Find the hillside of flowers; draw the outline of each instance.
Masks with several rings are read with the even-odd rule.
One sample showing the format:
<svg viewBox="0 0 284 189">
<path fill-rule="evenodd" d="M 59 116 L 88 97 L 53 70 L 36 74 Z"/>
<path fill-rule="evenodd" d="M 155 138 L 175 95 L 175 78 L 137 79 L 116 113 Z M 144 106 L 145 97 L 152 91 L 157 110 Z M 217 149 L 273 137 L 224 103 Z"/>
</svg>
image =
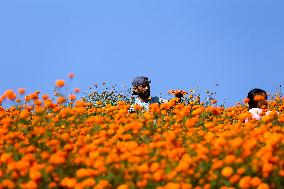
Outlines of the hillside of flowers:
<svg viewBox="0 0 284 189">
<path fill-rule="evenodd" d="M 261 120 L 252 120 L 246 104 L 240 103 L 231 107 L 219 106 L 215 99 L 203 103 L 191 93 L 186 95 L 187 100 L 180 102 L 173 100 L 160 105 L 156 104 L 150 105 L 149 111 L 143 111 L 140 106 L 135 106 L 135 112 L 129 112 L 130 101 L 122 96 L 108 93 L 92 93 L 83 98 L 76 97 L 76 93 L 81 90 L 76 88 L 70 95 L 60 95 L 59 91 L 53 98 L 38 91 L 28 94 L 22 88 L 17 91 L 7 90 L 1 95 L 1 102 L 10 101 L 12 105 L 0 108 L 0 188 L 75 188 L 79 189 L 88 188 L 100 189 L 115 188 L 123 189 L 146 188 L 189 189 L 230 188 L 253 189 L 284 188 L 284 105 L 280 96 L 269 101 L 269 108 L 272 112 L 268 115 L 264 115 Z M 58 80 L 55 85 L 58 91 L 65 85 L 64 80 Z"/>
</svg>

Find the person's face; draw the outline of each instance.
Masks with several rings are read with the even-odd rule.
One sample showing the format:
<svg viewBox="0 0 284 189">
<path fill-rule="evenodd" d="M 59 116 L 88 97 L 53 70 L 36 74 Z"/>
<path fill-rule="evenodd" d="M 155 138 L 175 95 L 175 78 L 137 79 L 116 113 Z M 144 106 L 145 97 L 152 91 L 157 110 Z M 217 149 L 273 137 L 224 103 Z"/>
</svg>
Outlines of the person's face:
<svg viewBox="0 0 284 189">
<path fill-rule="evenodd" d="M 149 98 L 150 96 L 150 87 L 149 83 L 144 84 L 140 85 L 135 88 L 135 92 L 139 95 L 138 96 L 145 98 Z"/>
</svg>

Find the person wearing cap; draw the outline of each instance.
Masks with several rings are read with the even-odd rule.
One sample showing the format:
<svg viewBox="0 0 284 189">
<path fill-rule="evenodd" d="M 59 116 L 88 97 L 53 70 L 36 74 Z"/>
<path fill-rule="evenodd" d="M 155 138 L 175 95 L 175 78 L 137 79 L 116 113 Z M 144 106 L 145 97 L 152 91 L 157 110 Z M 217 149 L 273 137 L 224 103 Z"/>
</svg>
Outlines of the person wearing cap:
<svg viewBox="0 0 284 189">
<path fill-rule="evenodd" d="M 156 103 L 160 104 L 166 102 L 168 102 L 164 99 L 156 96 L 152 97 L 150 95 L 150 84 L 151 82 L 147 77 L 143 76 L 137 76 L 139 77 L 135 77 L 132 83 L 132 93 L 133 95 L 137 95 L 135 99 L 134 98 L 134 104 L 138 105 L 142 107 L 147 111 L 148 111 L 150 103 L 151 104 Z M 130 111 L 134 111 L 134 109 L 132 105 Z"/>
<path fill-rule="evenodd" d="M 157 96 L 151 97 L 150 94 L 150 84 L 151 82 L 147 77 L 143 76 L 137 76 L 139 77 L 135 77 L 132 83 L 132 94 L 137 96 L 135 99 L 133 104 L 130 108 L 130 112 L 133 112 L 134 110 L 134 106 L 135 104 L 140 106 L 144 108 L 144 110 L 148 111 L 149 107 L 150 104 L 157 103 L 159 104 L 164 103 L 169 101 Z M 183 97 L 183 93 L 179 91 L 180 92 L 174 93 L 173 94 L 175 95 L 177 102 L 180 102 L 182 97 Z"/>
</svg>

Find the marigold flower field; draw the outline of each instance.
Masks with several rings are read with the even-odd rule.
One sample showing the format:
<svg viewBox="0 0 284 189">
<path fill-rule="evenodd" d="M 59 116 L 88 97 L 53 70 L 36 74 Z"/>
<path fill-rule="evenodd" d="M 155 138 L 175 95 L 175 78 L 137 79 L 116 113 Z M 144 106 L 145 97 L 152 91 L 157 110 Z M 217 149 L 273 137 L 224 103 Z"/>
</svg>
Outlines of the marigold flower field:
<svg viewBox="0 0 284 189">
<path fill-rule="evenodd" d="M 21 89 L 18 94 L 10 89 L 3 94 L 3 100 L 17 101 L 15 104 L 0 110 L 0 188 L 117 188 L 121 189 L 134 188 L 204 189 L 215 188 L 239 188 L 243 189 L 254 188 L 260 189 L 275 188 L 284 188 L 284 106 L 280 98 L 269 102 L 269 106 L 273 113 L 263 116 L 261 120 L 252 120 L 246 106 L 241 104 L 231 107 L 219 107 L 215 101 L 208 104 L 192 101 L 188 103 L 177 103 L 173 101 L 159 105 L 152 104 L 148 112 L 140 111 L 141 107 L 135 106 L 136 112 L 132 113 L 128 112 L 130 104 L 123 101 L 118 101 L 114 104 L 101 102 L 92 102 L 77 98 L 74 94 L 69 97 L 59 96 L 54 100 L 45 95 L 40 95 L 39 91 L 24 96 L 25 90 Z M 57 81 L 58 87 L 63 87 L 64 81 Z M 18 95 L 22 95 L 22 100 L 17 100 Z"/>
</svg>

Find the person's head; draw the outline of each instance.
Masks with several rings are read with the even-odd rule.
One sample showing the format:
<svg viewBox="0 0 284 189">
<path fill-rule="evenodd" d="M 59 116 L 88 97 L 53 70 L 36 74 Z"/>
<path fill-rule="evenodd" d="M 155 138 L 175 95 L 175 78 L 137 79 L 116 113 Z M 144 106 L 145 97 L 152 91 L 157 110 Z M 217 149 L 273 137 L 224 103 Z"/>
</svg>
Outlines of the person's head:
<svg viewBox="0 0 284 189">
<path fill-rule="evenodd" d="M 133 90 L 133 94 L 136 95 L 137 95 L 142 98 L 149 98 L 150 96 L 150 82 L 151 82 L 147 77 L 143 76 L 137 76 L 139 77 L 135 77 L 132 83 Z"/>
<path fill-rule="evenodd" d="M 249 107 L 250 109 L 253 108 L 261 108 L 265 107 L 266 109 L 267 103 L 267 95 L 266 91 L 265 91 L 261 89 L 256 88 L 254 89 L 253 89 L 249 92 L 247 97 L 249 100 L 248 105 L 249 103 Z"/>
</svg>

